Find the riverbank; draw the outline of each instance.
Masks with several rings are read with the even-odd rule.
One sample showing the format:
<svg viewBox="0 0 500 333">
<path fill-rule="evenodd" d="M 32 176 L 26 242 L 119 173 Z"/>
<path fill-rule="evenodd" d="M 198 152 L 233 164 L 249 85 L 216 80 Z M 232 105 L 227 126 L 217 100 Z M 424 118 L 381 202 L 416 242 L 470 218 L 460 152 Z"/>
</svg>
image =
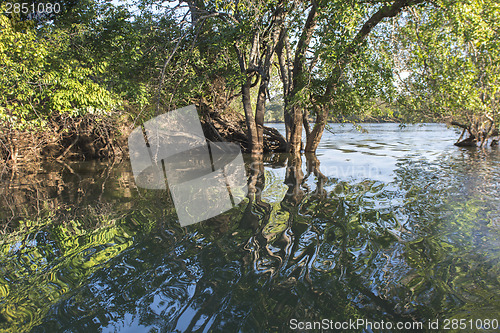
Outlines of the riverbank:
<svg viewBox="0 0 500 333">
<path fill-rule="evenodd" d="M 72 117 L 59 114 L 57 118 L 48 120 L 41 126 L 18 126 L 5 122 L 0 122 L 0 157 L 3 162 L 10 165 L 38 161 L 44 159 L 59 159 L 82 160 L 119 158 L 125 155 L 126 139 L 131 130 L 131 123 L 130 118 L 119 112 L 105 115 L 88 114 L 83 116 Z"/>
<path fill-rule="evenodd" d="M 154 118 L 150 110 L 141 116 L 136 110 L 125 110 L 102 114 L 88 114 L 72 117 L 66 114 L 60 114 L 53 118 L 45 121 L 43 125 L 33 126 L 20 126 L 4 121 L 0 121 L 0 162 L 9 168 L 44 160 L 69 160 L 122 159 L 128 157 L 128 137 L 132 130 L 144 121 Z M 215 110 L 203 103 L 196 106 L 203 131 L 207 140 L 214 142 L 228 141 L 239 144 L 244 152 L 248 151 L 248 146 L 245 120 L 242 115 L 229 109 L 223 111 Z M 271 127 L 264 126 L 264 152 L 284 151 L 284 139 L 278 131 Z"/>
</svg>

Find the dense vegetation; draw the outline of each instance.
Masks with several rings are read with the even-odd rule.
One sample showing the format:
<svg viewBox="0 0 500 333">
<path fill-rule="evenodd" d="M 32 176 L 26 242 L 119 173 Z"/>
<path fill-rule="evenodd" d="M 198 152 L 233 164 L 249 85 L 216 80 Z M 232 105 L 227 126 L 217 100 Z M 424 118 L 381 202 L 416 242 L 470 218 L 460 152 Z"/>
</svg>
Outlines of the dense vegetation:
<svg viewBox="0 0 500 333">
<path fill-rule="evenodd" d="M 94 0 L 59 0 L 60 11 L 24 13 L 5 3 L 0 6 L 0 69 L 0 152 L 3 161 L 37 157 L 44 155 L 59 158 L 74 156 L 90 158 L 115 156 L 123 153 L 124 138 L 130 129 L 146 119 L 174 108 L 194 103 L 210 118 L 220 117 L 243 125 L 240 133 L 219 130 L 213 137 L 231 139 L 246 137 L 243 147 L 257 153 L 263 150 L 315 151 L 327 121 L 367 121 L 371 120 L 422 121 L 449 121 L 469 132 L 469 143 L 484 145 L 491 136 L 498 135 L 500 54 L 498 46 L 500 5 L 497 0 L 476 0 L 312 1 L 280 0 L 239 2 L 216 0 L 159 1 L 147 0 L 113 2 Z M 286 122 L 286 138 L 264 128 L 264 120 Z M 304 146 L 300 139 L 304 127 L 307 139 Z M 275 145 L 266 145 L 265 140 L 275 140 Z"/>
<path fill-rule="evenodd" d="M 162 112 L 196 103 L 208 139 L 236 141 L 247 151 L 315 151 L 328 122 L 398 121 L 403 122 L 438 121 L 460 126 L 468 136 L 460 145 L 486 146 L 499 133 L 499 0 L 250 0 L 245 2 L 221 0 L 58 0 L 60 11 L 18 13 L 4 1 L 0 3 L 0 176 L 5 177 L 5 166 L 31 169 L 0 183 L 1 265 L 4 269 L 0 281 L 0 330 L 98 330 L 120 326 L 120 320 L 137 310 L 145 324 L 156 320 L 160 331 L 174 331 L 178 322 L 190 323 L 184 330 L 281 330 L 290 317 L 347 319 L 356 318 L 422 321 L 446 318 L 495 318 L 499 309 L 498 192 L 498 157 L 471 150 L 440 156 L 441 144 L 423 154 L 409 152 L 425 140 L 441 141 L 425 131 L 406 141 L 382 131 L 371 146 L 361 142 L 350 147 L 341 141 L 333 159 L 322 165 L 314 154 L 247 154 L 248 196 L 246 203 L 190 229 L 180 228 L 170 192 L 137 189 L 128 163 L 66 163 L 65 159 L 115 158 L 125 155 L 129 131 Z M 380 178 L 359 179 L 352 157 L 356 157 Z M 265 121 L 285 122 L 285 136 L 263 125 Z M 59 163 L 19 163 L 54 158 Z M 381 164 L 372 166 L 363 156 L 372 156 Z M 201 317 L 214 326 L 196 326 Z M 155 310 L 156 296 L 167 295 Z M 384 141 L 398 141 L 399 146 L 380 144 Z M 346 167 L 334 165 L 341 157 Z M 356 149 L 365 153 L 347 156 Z"/>
</svg>

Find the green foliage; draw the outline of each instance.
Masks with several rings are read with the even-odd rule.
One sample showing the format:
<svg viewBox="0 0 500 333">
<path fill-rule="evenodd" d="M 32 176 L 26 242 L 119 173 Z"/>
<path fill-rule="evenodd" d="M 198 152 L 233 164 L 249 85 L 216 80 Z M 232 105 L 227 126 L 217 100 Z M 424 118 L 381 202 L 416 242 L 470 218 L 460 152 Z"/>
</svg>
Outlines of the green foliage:
<svg viewBox="0 0 500 333">
<path fill-rule="evenodd" d="M 283 112 L 284 104 L 282 95 L 280 95 L 273 98 L 268 102 L 266 106 L 265 121 L 268 122 L 282 122 L 284 121 Z"/>
<path fill-rule="evenodd" d="M 380 112 L 379 100 L 392 101 L 395 97 L 396 91 L 393 81 L 394 58 L 387 52 L 391 21 L 387 20 L 379 24 L 373 32 L 367 38 L 360 42 L 356 42 L 356 37 L 365 22 L 379 9 L 385 4 L 368 2 L 362 3 L 355 1 L 329 1 L 319 5 L 317 24 L 311 44 L 306 65 L 309 68 L 300 82 L 301 89 L 293 102 L 298 103 L 308 109 L 313 109 L 311 105 L 323 105 L 330 111 L 330 115 L 333 119 L 358 118 Z M 295 15 L 293 19 L 298 27 L 304 26 L 305 15 Z M 331 92 L 327 93 L 327 86 L 334 86 Z"/>
<path fill-rule="evenodd" d="M 224 110 L 230 105 L 241 110 L 238 94 L 245 75 L 241 73 L 235 46 L 248 56 L 255 31 L 264 36 L 277 5 L 282 5 L 286 13 L 284 26 L 290 44 L 289 53 L 293 57 L 311 4 L 306 2 L 270 1 L 239 3 L 220 0 L 209 1 L 193 0 L 200 12 L 192 13 L 187 3 L 165 5 L 157 0 L 138 0 L 134 9 L 125 1 L 114 3 L 97 0 L 62 0 L 60 14 L 30 16 L 1 14 L 0 19 L 0 120 L 19 127 L 45 125 L 62 114 L 73 117 L 93 113 L 107 114 L 122 102 L 129 105 L 133 118 L 140 114 L 148 119 L 151 115 L 141 110 L 170 109 L 202 100 L 217 110 Z M 313 113 L 313 104 L 329 110 L 331 118 L 354 119 L 393 116 L 394 105 L 404 108 L 405 116 L 417 120 L 484 115 L 498 119 L 499 57 L 498 33 L 499 0 L 476 1 L 462 0 L 458 1 L 444 0 L 405 10 L 399 18 L 385 19 L 360 43 L 354 42 L 357 34 L 370 17 L 387 2 L 318 1 L 317 24 L 307 51 L 303 74 L 299 76 L 292 102 Z M 275 100 L 268 103 L 266 121 L 282 120 L 281 101 Z M 275 87 L 279 73 L 272 73 L 271 96 L 283 95 L 282 87 Z M 263 53 L 268 41 L 262 39 L 258 53 Z M 407 74 L 400 80 L 394 78 L 399 74 Z M 334 89 L 326 96 L 327 86 Z"/>
<path fill-rule="evenodd" d="M 405 49 L 405 69 L 410 75 L 402 81 L 402 94 L 399 101 L 407 113 L 415 115 L 416 120 L 426 117 L 443 117 L 466 121 L 479 116 L 487 116 L 499 121 L 498 114 L 500 79 L 500 53 L 498 21 L 500 17 L 500 3 L 495 0 L 488 1 L 441 1 L 441 11 L 428 7 L 413 11 L 402 22 L 398 37 L 401 47 Z"/>
<path fill-rule="evenodd" d="M 177 30 L 168 17 L 159 18 L 149 13 L 134 17 L 126 7 L 104 4 L 98 11 L 99 17 L 91 21 L 81 33 L 72 38 L 72 43 L 76 46 L 68 50 L 68 57 L 76 59 L 90 67 L 97 69 L 93 77 L 95 81 L 131 104 L 143 106 L 150 102 L 152 95 L 151 79 L 159 74 L 157 70 L 161 61 L 166 55 L 166 49 L 161 46 L 178 36 Z"/>
<path fill-rule="evenodd" d="M 64 113 L 75 115 L 98 112 L 104 113 L 112 109 L 117 102 L 111 93 L 92 80 L 95 70 L 86 66 L 77 60 L 66 57 L 64 52 L 71 47 L 68 30 L 44 30 L 42 34 L 36 30 L 32 21 L 20 21 L 16 16 L 10 17 L 1 14 L 0 19 L 2 30 L 0 37 L 0 59 L 2 71 L 0 78 L 0 119 L 17 126 L 34 125 L 43 125 L 48 118 Z"/>
</svg>

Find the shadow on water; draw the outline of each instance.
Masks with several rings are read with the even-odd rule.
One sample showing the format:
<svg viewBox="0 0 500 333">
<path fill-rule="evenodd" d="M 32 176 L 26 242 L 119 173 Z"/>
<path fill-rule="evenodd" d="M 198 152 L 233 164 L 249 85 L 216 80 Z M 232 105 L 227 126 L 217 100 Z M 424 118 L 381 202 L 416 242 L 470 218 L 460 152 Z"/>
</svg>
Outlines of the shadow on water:
<svg viewBox="0 0 500 333">
<path fill-rule="evenodd" d="M 110 331 L 132 329 L 136 331 L 228 331 L 260 332 L 289 331 L 289 320 L 310 321 L 326 319 L 340 322 L 352 320 L 422 322 L 444 318 L 473 319 L 496 318 L 500 308 L 500 273 L 499 154 L 468 150 L 458 150 L 434 160 L 409 155 L 398 159 L 389 182 L 359 177 L 336 177 L 321 171 L 327 169 L 316 155 L 293 156 L 284 154 L 258 158 L 246 156 L 249 191 L 247 200 L 226 213 L 201 223 L 183 228 L 179 226 L 173 205 L 167 192 L 136 189 L 128 166 L 80 163 L 63 166 L 46 165 L 40 173 L 3 181 L 1 189 L 1 218 L 6 229 L 0 247 L 0 329 L 8 331 Z"/>
</svg>

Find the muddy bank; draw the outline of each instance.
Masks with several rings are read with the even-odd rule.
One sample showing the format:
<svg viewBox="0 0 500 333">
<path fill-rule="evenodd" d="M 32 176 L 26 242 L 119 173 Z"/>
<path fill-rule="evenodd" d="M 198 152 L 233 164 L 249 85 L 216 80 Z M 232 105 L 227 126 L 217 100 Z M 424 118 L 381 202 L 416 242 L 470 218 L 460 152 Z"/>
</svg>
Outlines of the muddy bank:
<svg viewBox="0 0 500 333">
<path fill-rule="evenodd" d="M 5 122 L 0 122 L 0 156 L 3 163 L 11 166 L 48 159 L 90 160 L 95 159 L 103 159 L 121 157 L 125 155 L 126 138 L 130 130 L 130 122 L 126 116 L 117 113 L 108 116 L 88 115 L 76 117 L 72 117 L 61 115 L 51 120 L 42 128 L 21 128 Z"/>
<path fill-rule="evenodd" d="M 119 159 L 128 158 L 128 150 L 127 139 L 132 130 L 144 121 L 154 117 L 150 116 L 133 122 L 129 112 L 117 112 L 106 116 L 90 115 L 71 117 L 61 115 L 49 121 L 48 125 L 41 128 L 22 129 L 5 122 L 0 122 L 0 170 L 20 166 L 26 166 L 30 163 L 48 160 L 74 160 Z M 246 125 L 243 115 L 230 109 L 222 110 L 215 110 L 202 102 L 196 104 L 203 130 L 208 141 L 217 142 L 233 142 L 238 144 L 245 153 L 249 146 L 246 131 Z M 274 128 L 264 127 L 264 152 L 281 152 L 286 150 L 286 142 L 282 135 Z"/>
</svg>

